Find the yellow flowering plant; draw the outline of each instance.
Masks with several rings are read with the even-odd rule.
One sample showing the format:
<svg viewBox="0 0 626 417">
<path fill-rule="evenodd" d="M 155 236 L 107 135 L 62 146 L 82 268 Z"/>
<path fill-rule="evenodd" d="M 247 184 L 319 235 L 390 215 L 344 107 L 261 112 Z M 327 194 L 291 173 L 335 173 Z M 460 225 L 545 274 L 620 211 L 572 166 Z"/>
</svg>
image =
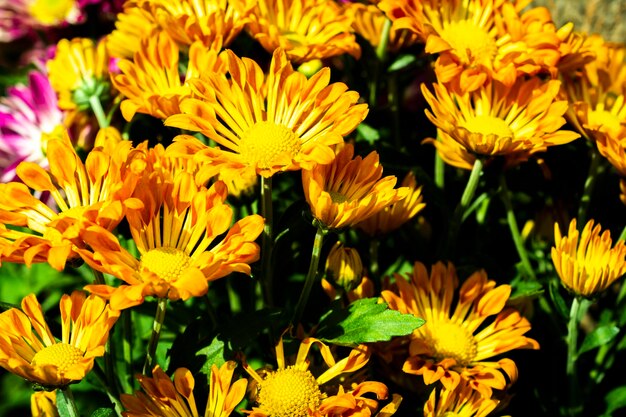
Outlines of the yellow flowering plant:
<svg viewBox="0 0 626 417">
<path fill-rule="evenodd" d="M 16 0 L 0 4 L 0 392 L 0 415 L 63 417 L 399 417 L 421 415 L 428 417 L 522 415 L 554 417 L 617 416 L 625 409 L 622 363 L 626 357 L 626 230 L 623 212 L 626 201 L 626 49 L 620 23 L 598 35 L 596 15 L 619 15 L 601 0 L 587 3 L 576 21 L 577 1 L 503 0 L 78 0 L 72 1 Z"/>
</svg>

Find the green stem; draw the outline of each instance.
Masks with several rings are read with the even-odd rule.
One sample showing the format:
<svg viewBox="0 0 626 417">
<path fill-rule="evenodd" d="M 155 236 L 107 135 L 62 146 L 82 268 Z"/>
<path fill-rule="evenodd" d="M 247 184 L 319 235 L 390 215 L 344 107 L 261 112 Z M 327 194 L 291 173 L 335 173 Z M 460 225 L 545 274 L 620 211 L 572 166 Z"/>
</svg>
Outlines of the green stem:
<svg viewBox="0 0 626 417">
<path fill-rule="evenodd" d="M 152 331 L 144 364 L 142 373 L 149 376 L 148 372 L 151 372 L 155 363 L 155 358 L 156 350 L 159 340 L 165 316 L 168 298 L 159 298 L 157 304 L 157 308 L 154 319 Z"/>
<path fill-rule="evenodd" d="M 378 276 L 379 269 L 378 256 L 380 241 L 376 238 L 371 238 L 369 247 L 370 265 L 370 270 L 371 278 L 376 279 Z"/>
<path fill-rule="evenodd" d="M 591 199 L 592 194 L 595 187 L 597 177 L 603 171 L 602 158 L 596 148 L 593 148 L 591 152 L 591 161 L 587 177 L 585 182 L 577 216 L 577 224 L 583 227 L 587 219 L 587 212 Z"/>
<path fill-rule="evenodd" d="M 398 84 L 397 75 L 395 72 L 389 75 L 389 96 L 390 110 L 392 114 L 393 124 L 394 143 L 399 149 L 402 145 L 401 135 L 400 116 L 400 101 Z"/>
<path fill-rule="evenodd" d="M 110 389 L 105 380 L 106 379 L 102 370 L 98 364 L 98 362 L 94 362 L 94 367 L 92 371 L 91 375 L 93 375 L 102 388 L 113 405 L 116 412 L 119 417 L 122 417 L 122 413 L 124 409 L 118 396 L 113 394 Z M 133 389 L 130 389 L 126 392 L 131 392 Z"/>
<path fill-rule="evenodd" d="M 380 76 L 381 69 L 386 58 L 387 51 L 387 47 L 389 40 L 389 34 L 392 22 L 387 18 L 382 29 L 380 41 L 376 49 L 376 55 L 378 59 L 373 64 L 373 73 L 369 82 L 369 107 L 375 107 L 377 103 L 377 97 L 378 83 Z"/>
<path fill-rule="evenodd" d="M 445 185 L 445 164 L 438 151 L 435 152 L 434 176 L 435 185 L 440 189 L 443 190 Z"/>
<path fill-rule="evenodd" d="M 80 415 L 76 406 L 72 392 L 69 386 L 57 389 L 57 398 L 56 402 L 57 408 L 61 417 L 79 417 Z"/>
<path fill-rule="evenodd" d="M 478 185 L 483 166 L 483 162 L 478 157 L 474 163 L 471 173 L 460 201 L 455 210 L 450 223 L 448 234 L 448 240 L 446 244 L 448 248 L 448 251 L 453 252 L 455 247 L 461 223 L 464 215 L 474 195 Z"/>
<path fill-rule="evenodd" d="M 125 374 L 123 378 L 120 378 L 125 392 L 132 392 L 132 386 L 133 377 L 132 366 L 132 339 L 133 335 L 131 309 L 127 309 L 122 312 L 121 321 L 122 319 L 122 328 L 124 333 L 122 339 L 122 346 L 123 358 L 125 369 Z"/>
<path fill-rule="evenodd" d="M 323 241 L 326 231 L 321 225 L 318 225 L 314 241 L 309 269 L 307 274 L 302 292 L 296 306 L 295 312 L 292 321 L 292 325 L 297 325 L 301 319 L 309 298 L 311 290 L 316 280 Z"/>
<path fill-rule="evenodd" d="M 578 329 L 581 316 L 587 308 L 588 304 L 586 300 L 575 297 L 572 302 L 568 324 L 567 343 L 567 353 L 566 374 L 568 378 L 570 386 L 570 392 L 569 415 L 573 417 L 580 415 L 583 408 L 580 396 L 580 388 L 578 382 L 577 369 L 576 364 L 578 357 Z"/>
<path fill-rule="evenodd" d="M 261 215 L 265 220 L 262 241 L 262 250 L 261 254 L 262 260 L 262 276 L 263 296 L 266 308 L 273 306 L 273 282 L 272 263 L 273 241 L 273 219 L 272 196 L 272 177 L 266 178 L 261 175 Z"/>
<path fill-rule="evenodd" d="M 94 276 L 94 284 L 99 285 L 103 285 L 105 284 L 105 280 L 102 272 L 95 269 L 92 269 Z"/>
<path fill-rule="evenodd" d="M 109 121 L 105 113 L 101 103 L 98 96 L 92 95 L 89 99 L 90 106 L 99 124 L 100 128 L 105 128 L 109 126 Z"/>
<path fill-rule="evenodd" d="M 533 279 L 537 279 L 531 264 L 521 235 L 519 229 L 511 199 L 511 195 L 506 183 L 505 175 L 502 172 L 500 180 L 501 186 L 500 195 L 505 207 L 507 220 L 512 237 L 518 254 L 522 263 L 523 268 L 527 277 Z"/>
<path fill-rule="evenodd" d="M 391 20 L 387 18 L 384 22 L 379 43 L 376 49 L 376 54 L 380 62 L 384 62 L 386 60 L 386 56 L 388 48 L 387 48 L 389 41 L 389 36 L 392 24 Z"/>
</svg>

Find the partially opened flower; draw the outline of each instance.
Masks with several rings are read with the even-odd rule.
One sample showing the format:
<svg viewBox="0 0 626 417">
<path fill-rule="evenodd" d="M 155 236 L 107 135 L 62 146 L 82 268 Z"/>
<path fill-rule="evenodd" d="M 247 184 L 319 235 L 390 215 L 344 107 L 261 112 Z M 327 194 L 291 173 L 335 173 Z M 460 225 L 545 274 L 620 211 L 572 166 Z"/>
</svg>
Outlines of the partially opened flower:
<svg viewBox="0 0 626 417">
<path fill-rule="evenodd" d="M 252 36 L 270 53 L 279 48 L 285 51 L 289 60 L 295 63 L 301 63 L 316 59 L 322 59 L 347 53 L 359 59 L 361 51 L 351 28 L 351 18 L 332 0 L 259 0 L 249 16 L 250 21 L 247 27 Z"/>
<path fill-rule="evenodd" d="M 105 41 L 95 42 L 88 38 L 74 38 L 70 40 L 62 38 L 57 45 L 55 57 L 47 62 L 47 66 L 51 85 L 58 95 L 58 104 L 61 109 L 65 110 L 86 109 L 89 105 L 90 97 L 104 97 L 109 94 L 108 73 L 109 64 Z"/>
<path fill-rule="evenodd" d="M 407 222 L 418 214 L 426 205 L 423 201 L 422 187 L 418 186 L 413 173 L 409 172 L 403 180 L 401 186 L 409 188 L 410 192 L 405 198 L 384 208 L 376 214 L 358 223 L 356 227 L 362 230 L 367 234 L 372 237 L 388 233 L 398 229 Z"/>
<path fill-rule="evenodd" d="M 433 389 L 427 401 L 424 406 L 424 417 L 447 417 L 451 416 L 460 417 L 487 417 L 498 406 L 499 400 L 492 398 L 485 398 L 477 391 L 467 384 L 461 382 L 455 389 L 451 390 L 442 387 Z"/>
<path fill-rule="evenodd" d="M 356 33 L 360 35 L 364 38 L 375 48 L 379 46 L 383 32 L 383 28 L 384 24 L 387 19 L 383 11 L 374 4 L 365 4 L 353 2 L 344 4 L 345 12 L 352 17 L 352 27 Z M 406 29 L 397 29 L 392 27 L 389 33 L 388 45 L 387 47 L 391 52 L 396 52 L 420 41 L 419 35 Z"/>
<path fill-rule="evenodd" d="M 340 375 L 357 371 L 367 364 L 370 356 L 368 349 L 364 346 L 353 349 L 347 357 L 339 361 L 335 360 L 329 347 L 318 339 L 306 338 L 301 342 L 295 363 L 291 365 L 286 364 L 282 337 L 276 346 L 276 356 L 278 369 L 258 372 L 245 363 L 245 369 L 256 382 L 256 391 L 253 395 L 256 403 L 252 410 L 247 412 L 252 417 L 265 417 L 352 416 L 369 415 L 378 407 L 378 401 L 360 396 L 365 393 L 374 393 L 379 400 L 387 398 L 387 388 L 383 383 L 369 381 L 361 383 L 346 393 L 342 387 L 336 395 L 329 395 L 325 392 L 331 380 Z M 312 345 L 317 345 L 328 369 L 316 378 L 309 369 L 310 363 L 308 356 Z"/>
<path fill-rule="evenodd" d="M 330 69 L 324 68 L 309 79 L 293 69 L 283 50 L 279 49 L 274 52 L 267 78 L 257 63 L 247 58 L 240 58 L 227 49 L 228 74 L 210 73 L 189 82 L 196 98 L 187 98 L 179 105 L 184 114 L 173 115 L 164 124 L 203 133 L 225 149 L 207 147 L 190 136 L 179 136 L 174 144 L 174 148 L 196 156 L 205 165 L 225 164 L 233 169 L 244 169 L 268 177 L 278 172 L 312 167 L 316 163 L 329 163 L 335 156 L 330 146 L 343 141 L 343 137 L 352 132 L 368 113 L 367 104 L 357 104 L 359 95 L 342 83 L 330 83 Z"/>
<path fill-rule="evenodd" d="M 474 273 L 465 281 L 457 292 L 459 283 L 455 268 L 452 264 L 445 265 L 440 262 L 433 266 L 429 275 L 424 265 L 416 261 L 408 280 L 396 273 L 397 290 L 384 290 L 381 295 L 391 308 L 406 314 L 413 314 L 426 320 L 426 324 L 414 331 L 410 338 L 408 356 L 402 368 L 404 372 L 422 376 L 426 385 L 441 381 L 447 390 L 454 390 L 460 383 L 467 383 L 484 397 L 491 398 L 492 389 L 503 390 L 507 385 L 507 376 L 511 383 L 517 379 L 517 368 L 514 362 L 506 357 L 496 360 L 492 358 L 515 349 L 539 349 L 538 342 L 523 335 L 531 329 L 530 322 L 513 309 L 504 307 L 511 293 L 511 287 L 505 284 L 498 286 L 482 270 Z"/>
<path fill-rule="evenodd" d="M 382 177 L 383 168 L 380 164 L 378 154 L 374 151 L 364 158 L 358 156 L 354 158 L 354 146 L 347 143 L 342 147 L 338 148 L 338 152 L 334 161 L 327 165 L 318 164 L 310 170 L 303 170 L 302 177 L 305 196 L 314 217 L 320 221 L 325 227 L 335 229 L 352 226 L 374 215 L 388 206 L 406 197 L 410 191 L 408 187 L 394 188 L 396 184 L 396 176 Z"/>
<path fill-rule="evenodd" d="M 31 411 L 32 417 L 59 417 L 58 410 L 56 404 L 56 391 L 35 391 L 31 396 Z"/>
<path fill-rule="evenodd" d="M 601 225 L 596 223 L 591 219 L 580 233 L 577 229 L 576 219 L 573 219 L 570 223 L 567 235 L 562 235 L 558 223 L 555 223 L 554 230 L 555 245 L 551 250 L 552 259 L 556 270 L 563 284 L 567 289 L 580 296 L 589 297 L 605 290 L 626 272 L 626 246 L 623 240 L 619 240 L 613 247 L 610 231 L 606 230 L 601 234 Z"/>
<path fill-rule="evenodd" d="M 433 112 L 426 110 L 426 114 L 431 122 L 460 146 L 447 147 L 445 141 L 426 140 L 425 143 L 432 143 L 438 150 L 446 162 L 462 168 L 473 165 L 476 158 L 488 159 L 498 156 L 506 157 L 508 166 L 514 165 L 526 160 L 534 153 L 545 151 L 547 147 L 568 143 L 579 137 L 577 133 L 560 129 L 565 123 L 564 114 L 567 109 L 567 101 L 556 100 L 561 82 L 554 80 L 544 82 L 537 78 L 527 80 L 520 78 L 511 88 L 507 88 L 504 84 L 494 81 L 473 92 L 461 94 L 451 90 L 440 84 L 434 84 L 435 96 L 423 84 L 422 91 Z M 456 155 L 456 158 L 448 158 L 449 154 Z"/>
<path fill-rule="evenodd" d="M 13 308 L 0 314 L 0 366 L 13 373 L 46 388 L 62 388 L 72 383 L 82 380 L 93 367 L 95 358 L 104 355 L 105 347 L 109 332 L 121 312 L 111 309 L 103 299 L 93 295 L 88 297 L 82 292 L 76 291 L 69 295 L 65 295 L 61 298 L 60 305 L 62 330 L 60 340 L 55 339 L 44 318 L 42 308 L 33 293 L 22 300 L 22 309 Z"/>
<path fill-rule="evenodd" d="M 23 161 L 33 162 L 45 167 L 49 166 L 44 152 L 43 133 L 50 133 L 61 125 L 63 121 L 63 112 L 58 108 L 56 95 L 50 84 L 46 75 L 36 71 L 31 71 L 28 76 L 29 82 L 28 86 L 17 85 L 7 89 L 7 97 L 0 98 L 0 182 L 14 181 L 16 177 L 15 168 Z"/>
<path fill-rule="evenodd" d="M 356 288 L 361 282 L 364 272 L 362 262 L 358 252 L 356 249 L 344 246 L 339 240 L 331 249 L 326 260 L 326 276 L 333 284 L 347 292 Z"/>
<path fill-rule="evenodd" d="M 64 131 L 64 136 L 47 140 L 47 154 L 50 167 L 45 169 L 33 162 L 23 162 L 16 168 L 17 175 L 22 182 L 0 183 L 0 260 L 27 264 L 47 262 L 55 269 L 62 270 L 67 260 L 78 258 L 77 248 L 86 246 L 79 237 L 80 221 L 86 218 L 106 229 L 113 230 L 124 216 L 125 204 L 133 202 L 129 198 L 145 165 L 143 152 L 132 148 L 130 141 L 117 142 L 114 138 L 93 149 L 83 164 Z M 31 193 L 31 189 L 36 192 L 49 192 L 59 211 L 46 205 Z M 18 226 L 27 229 L 18 229 L 11 226 Z"/>
<path fill-rule="evenodd" d="M 161 32 L 142 40 L 139 50 L 135 53 L 133 61 L 124 59 L 117 62 L 121 73 L 112 78 L 114 86 L 126 97 L 121 104 L 122 115 L 129 122 L 137 112 L 151 115 L 155 117 L 164 119 L 171 115 L 180 113 L 179 103 L 183 98 L 191 96 L 191 91 L 187 83 L 190 79 L 197 78 L 201 72 L 216 72 L 223 73 L 225 69 L 221 60 L 218 56 L 219 45 L 215 51 L 208 48 L 199 43 L 194 43 L 189 50 L 189 59 L 186 76 L 182 79 L 179 70 L 179 47 L 166 32 Z"/>
<path fill-rule="evenodd" d="M 128 209 L 126 217 L 135 243 L 140 255 L 138 259 L 122 247 L 115 235 L 98 225 L 86 226 L 80 236 L 90 245 L 90 250 L 78 250 L 86 262 L 94 268 L 120 278 L 124 283 L 117 287 L 102 285 L 91 285 L 85 288 L 111 300 L 112 307 L 125 309 L 142 303 L 147 295 L 174 301 L 204 295 L 207 291 L 209 282 L 225 276 L 234 271 L 250 274 L 251 270 L 249 265 L 259 258 L 259 248 L 255 241 L 263 229 L 263 219 L 257 215 L 248 216 L 232 224 L 233 210 L 226 204 L 227 190 L 223 182 L 217 182 L 208 189 L 201 185 L 197 185 L 191 172 L 178 172 L 174 177 L 154 171 L 144 175 L 133 196 L 138 203 Z M 215 244 L 216 237 L 226 234 L 220 242 Z"/>
<path fill-rule="evenodd" d="M 179 368 L 175 371 L 173 382 L 158 365 L 152 370 L 152 377 L 141 375 L 136 376 L 143 391 L 137 391 L 133 395 L 121 394 L 121 401 L 127 411 L 121 413 L 125 417 L 198 417 L 200 413 L 197 407 L 193 391 L 195 384 L 194 377 L 187 368 Z M 242 378 L 231 384 L 234 371 L 237 365 L 232 361 L 228 361 L 219 368 L 214 364 L 211 369 L 209 394 L 204 417 L 228 417 L 243 398 L 246 392 L 247 380 Z"/>
</svg>

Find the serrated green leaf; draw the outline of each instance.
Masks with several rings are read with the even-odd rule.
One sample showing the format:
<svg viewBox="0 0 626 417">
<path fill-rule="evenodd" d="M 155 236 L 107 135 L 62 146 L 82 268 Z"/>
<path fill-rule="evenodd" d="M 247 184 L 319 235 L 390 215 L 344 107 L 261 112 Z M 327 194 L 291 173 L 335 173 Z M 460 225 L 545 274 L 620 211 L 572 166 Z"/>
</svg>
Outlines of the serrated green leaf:
<svg viewBox="0 0 626 417">
<path fill-rule="evenodd" d="M 616 326 L 612 325 L 597 326 L 591 333 L 587 334 L 579 350 L 578 355 L 579 355 L 588 351 L 594 349 L 611 341 L 618 334 L 620 329 Z"/>
<path fill-rule="evenodd" d="M 394 72 L 402 69 L 417 61 L 417 57 L 412 54 L 403 54 L 398 57 L 388 68 L 388 72 Z"/>
<path fill-rule="evenodd" d="M 370 145 L 374 145 L 376 141 L 380 140 L 380 135 L 378 131 L 365 123 L 362 123 L 357 126 L 357 132 L 358 134 L 357 141 L 361 138 L 366 141 Z"/>
<path fill-rule="evenodd" d="M 513 290 L 510 299 L 512 300 L 517 298 L 530 297 L 542 294 L 544 291 L 543 286 L 538 281 L 525 279 L 520 277 L 513 279 L 510 284 Z"/>
<path fill-rule="evenodd" d="M 110 408 L 97 408 L 91 415 L 91 417 L 112 417 L 116 415 L 114 410 Z"/>
<path fill-rule="evenodd" d="M 210 345 L 204 348 L 197 352 L 197 355 L 201 355 L 206 358 L 204 364 L 201 369 L 201 372 L 208 376 L 210 375 L 212 365 L 214 364 L 219 367 L 225 362 L 224 357 L 224 351 L 225 345 L 223 341 L 218 339 L 216 336 L 212 341 Z"/>
<path fill-rule="evenodd" d="M 604 416 L 608 417 L 612 415 L 614 411 L 626 407 L 626 385 L 615 388 L 606 394 L 605 398 L 606 410 Z"/>
<path fill-rule="evenodd" d="M 346 308 L 339 308 L 339 304 L 334 304 L 330 311 L 322 317 L 317 335 L 318 338 L 326 342 L 339 345 L 353 346 L 363 343 L 368 343 L 384 341 L 389 341 L 392 337 L 409 335 L 416 329 L 424 324 L 424 320 L 409 314 L 403 314 L 397 311 L 389 309 L 386 303 L 379 303 L 377 298 L 368 298 L 355 301 Z"/>
</svg>

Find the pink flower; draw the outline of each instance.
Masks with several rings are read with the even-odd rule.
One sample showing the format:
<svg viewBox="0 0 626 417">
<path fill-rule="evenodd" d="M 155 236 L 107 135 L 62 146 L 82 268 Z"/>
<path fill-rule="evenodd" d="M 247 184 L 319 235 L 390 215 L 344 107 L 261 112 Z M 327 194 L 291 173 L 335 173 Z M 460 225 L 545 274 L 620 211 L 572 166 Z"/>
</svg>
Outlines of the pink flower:
<svg viewBox="0 0 626 417">
<path fill-rule="evenodd" d="M 15 180 L 15 169 L 20 162 L 25 161 L 34 162 L 47 168 L 47 160 L 42 145 L 42 134 L 51 132 L 63 122 L 63 113 L 59 110 L 55 93 L 45 75 L 34 70 L 29 75 L 29 86 L 18 85 L 7 89 L 8 96 L 0 99 L 0 182 L 6 182 Z"/>
</svg>

